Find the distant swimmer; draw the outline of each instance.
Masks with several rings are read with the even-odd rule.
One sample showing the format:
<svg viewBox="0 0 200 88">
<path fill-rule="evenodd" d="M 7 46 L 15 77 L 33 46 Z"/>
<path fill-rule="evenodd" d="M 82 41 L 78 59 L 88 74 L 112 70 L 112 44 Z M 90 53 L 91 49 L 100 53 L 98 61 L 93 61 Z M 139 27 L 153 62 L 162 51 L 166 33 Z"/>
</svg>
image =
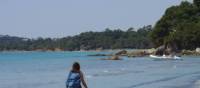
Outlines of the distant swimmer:
<svg viewBox="0 0 200 88">
<path fill-rule="evenodd" d="M 83 84 L 84 88 L 88 88 L 86 83 L 84 79 L 84 76 L 81 70 L 80 69 L 80 64 L 78 62 L 74 62 L 73 67 L 72 65 L 72 70 L 70 72 L 68 76 L 68 78 L 66 82 L 66 88 L 82 88 L 81 83 Z"/>
</svg>

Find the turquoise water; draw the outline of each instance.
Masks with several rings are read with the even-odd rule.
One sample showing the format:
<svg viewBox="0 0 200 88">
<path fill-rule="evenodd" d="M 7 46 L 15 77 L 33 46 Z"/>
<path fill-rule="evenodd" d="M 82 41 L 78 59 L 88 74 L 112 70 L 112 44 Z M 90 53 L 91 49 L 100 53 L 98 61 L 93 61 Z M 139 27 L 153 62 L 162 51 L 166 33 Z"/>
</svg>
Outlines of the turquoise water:
<svg viewBox="0 0 200 88">
<path fill-rule="evenodd" d="M 89 88 L 200 88 L 200 57 L 196 56 L 182 56 L 183 60 L 171 61 L 155 61 L 147 57 L 143 57 L 133 58 L 121 57 L 124 59 L 120 61 L 110 61 L 100 60 L 100 58 L 106 58 L 104 57 L 92 57 L 86 56 L 90 54 L 103 53 L 113 53 L 111 52 L 0 52 L 0 88 L 65 88 L 65 81 L 72 64 L 75 61 L 79 61 L 81 64 L 81 68 L 85 75 Z"/>
</svg>

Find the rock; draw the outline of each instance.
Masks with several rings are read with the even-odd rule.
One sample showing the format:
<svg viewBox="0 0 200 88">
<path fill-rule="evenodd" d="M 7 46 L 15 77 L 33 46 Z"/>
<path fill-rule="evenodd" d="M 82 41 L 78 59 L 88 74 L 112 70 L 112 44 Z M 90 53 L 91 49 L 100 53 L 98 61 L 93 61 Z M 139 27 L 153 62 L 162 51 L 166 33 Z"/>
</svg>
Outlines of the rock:
<svg viewBox="0 0 200 88">
<path fill-rule="evenodd" d="M 109 58 L 103 59 L 101 60 L 122 60 L 119 56 L 115 55 Z"/>
<path fill-rule="evenodd" d="M 131 57 L 136 57 L 136 55 L 127 54 L 129 55 L 126 56 Z"/>
<path fill-rule="evenodd" d="M 196 48 L 196 52 L 199 53 L 200 53 L 200 48 Z"/>
<path fill-rule="evenodd" d="M 59 48 L 55 48 L 54 51 L 63 51 L 63 50 Z"/>
<path fill-rule="evenodd" d="M 114 55 L 123 55 L 127 54 L 127 51 L 125 50 L 123 50 L 118 52 Z"/>
<path fill-rule="evenodd" d="M 181 54 L 184 55 L 197 55 L 199 54 L 195 51 L 187 50 L 182 50 Z"/>
<path fill-rule="evenodd" d="M 90 56 L 109 56 L 105 54 L 94 54 L 92 55 L 87 55 Z"/>
<path fill-rule="evenodd" d="M 156 49 L 154 48 L 150 49 L 148 49 L 147 48 L 146 53 L 151 54 L 155 53 L 156 51 Z"/>
<path fill-rule="evenodd" d="M 156 50 L 155 55 L 163 55 L 165 51 L 166 47 L 165 49 L 166 46 L 164 45 L 159 46 Z"/>
<path fill-rule="evenodd" d="M 112 60 L 120 60 L 119 56 L 115 55 L 116 56 L 113 56 L 109 59 Z"/>
<path fill-rule="evenodd" d="M 96 48 L 96 51 L 102 51 L 103 49 L 101 46 L 100 48 Z"/>
<path fill-rule="evenodd" d="M 135 50 L 131 52 L 130 52 L 127 53 L 128 58 L 129 57 L 140 57 L 150 55 L 152 53 L 148 53 L 151 51 L 143 50 Z"/>
</svg>

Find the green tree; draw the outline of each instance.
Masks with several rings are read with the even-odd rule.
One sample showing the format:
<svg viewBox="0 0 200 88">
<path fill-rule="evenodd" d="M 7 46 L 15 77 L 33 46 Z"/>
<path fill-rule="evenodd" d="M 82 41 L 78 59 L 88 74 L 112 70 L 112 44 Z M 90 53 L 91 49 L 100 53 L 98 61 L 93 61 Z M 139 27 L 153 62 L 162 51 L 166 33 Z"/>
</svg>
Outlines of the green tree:
<svg viewBox="0 0 200 88">
<path fill-rule="evenodd" d="M 200 7 L 200 0 L 193 0 L 194 5 L 198 7 L 199 9 Z"/>
</svg>

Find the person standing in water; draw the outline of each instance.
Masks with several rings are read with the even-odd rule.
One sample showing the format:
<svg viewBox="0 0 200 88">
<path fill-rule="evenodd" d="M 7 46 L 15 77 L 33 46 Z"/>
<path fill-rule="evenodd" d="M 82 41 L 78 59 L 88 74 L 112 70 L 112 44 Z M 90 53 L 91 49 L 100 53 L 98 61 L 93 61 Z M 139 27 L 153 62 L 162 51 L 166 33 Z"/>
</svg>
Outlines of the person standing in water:
<svg viewBox="0 0 200 88">
<path fill-rule="evenodd" d="M 84 88 L 88 88 L 86 83 L 84 79 L 84 76 L 81 70 L 80 69 L 80 64 L 78 62 L 74 62 L 73 67 L 72 65 L 72 70 L 70 72 L 68 76 L 68 78 L 66 82 L 66 88 L 82 88 L 81 83 L 83 84 Z"/>
</svg>

